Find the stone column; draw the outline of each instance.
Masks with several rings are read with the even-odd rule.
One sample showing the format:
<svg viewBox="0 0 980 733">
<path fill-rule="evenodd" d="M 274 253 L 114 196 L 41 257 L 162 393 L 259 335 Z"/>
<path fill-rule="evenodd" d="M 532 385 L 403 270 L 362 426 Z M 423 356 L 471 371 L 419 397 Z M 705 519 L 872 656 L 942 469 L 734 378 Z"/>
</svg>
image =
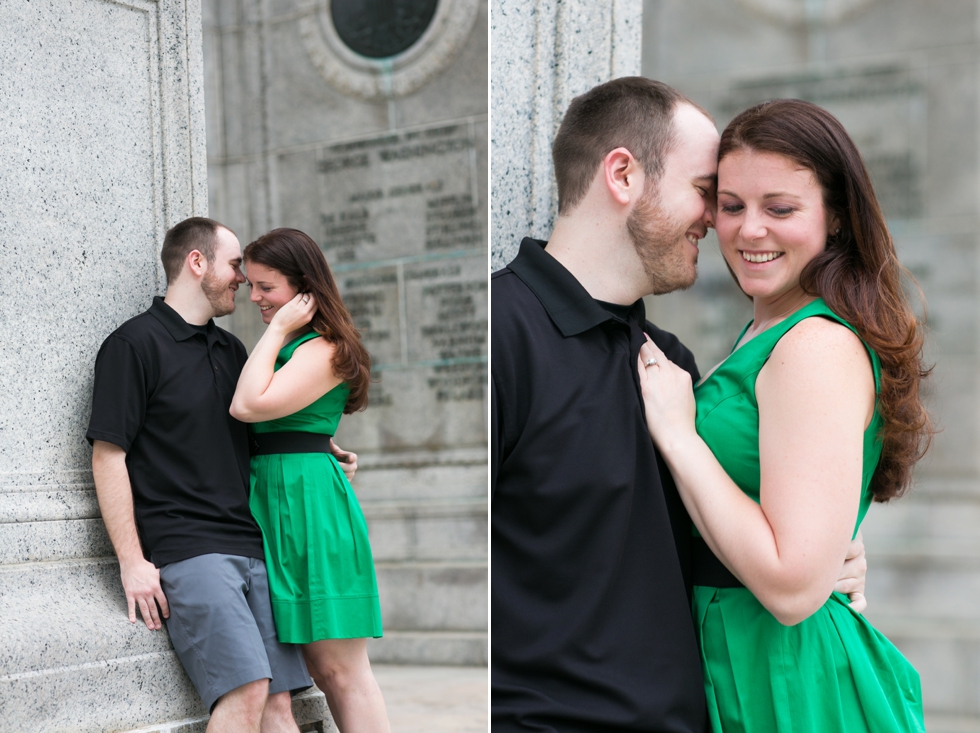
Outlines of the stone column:
<svg viewBox="0 0 980 733">
<path fill-rule="evenodd" d="M 90 412 L 93 364 L 100 344 L 120 323 L 146 309 L 165 284 L 158 253 L 166 229 L 188 216 L 208 214 L 199 0 L 5 0 L 0 5 L 0 248 L 3 342 L 0 352 L 0 666 L 0 731 L 46 731 L 203 730 L 204 710 L 173 652 L 166 632 L 129 624 L 118 568 L 99 513 L 90 469 L 91 451 L 84 437 Z"/>
<path fill-rule="evenodd" d="M 491 81 L 493 171 L 492 175 L 493 206 L 491 215 L 493 236 L 491 270 L 500 269 L 515 256 L 521 239 L 529 235 L 544 239 L 549 235 L 558 206 L 551 161 L 551 142 L 571 99 L 598 84 L 617 77 L 636 75 L 640 73 L 642 0 L 614 0 L 610 2 L 543 0 L 493 0 L 491 18 L 493 73 Z"/>
</svg>

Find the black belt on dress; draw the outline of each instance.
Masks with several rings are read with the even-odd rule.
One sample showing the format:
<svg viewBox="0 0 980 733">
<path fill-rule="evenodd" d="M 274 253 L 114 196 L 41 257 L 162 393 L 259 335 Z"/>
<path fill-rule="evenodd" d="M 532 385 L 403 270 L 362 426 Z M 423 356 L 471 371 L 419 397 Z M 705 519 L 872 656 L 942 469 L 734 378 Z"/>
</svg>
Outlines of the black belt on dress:
<svg viewBox="0 0 980 733">
<path fill-rule="evenodd" d="M 250 436 L 250 455 L 288 454 L 297 453 L 331 453 L 330 443 L 331 435 L 294 431 L 286 432 L 254 433 Z"/>
<path fill-rule="evenodd" d="M 692 581 L 694 586 L 704 586 L 720 588 L 741 588 L 745 585 L 726 568 L 722 562 L 715 556 L 702 537 L 693 537 L 692 542 Z"/>
</svg>

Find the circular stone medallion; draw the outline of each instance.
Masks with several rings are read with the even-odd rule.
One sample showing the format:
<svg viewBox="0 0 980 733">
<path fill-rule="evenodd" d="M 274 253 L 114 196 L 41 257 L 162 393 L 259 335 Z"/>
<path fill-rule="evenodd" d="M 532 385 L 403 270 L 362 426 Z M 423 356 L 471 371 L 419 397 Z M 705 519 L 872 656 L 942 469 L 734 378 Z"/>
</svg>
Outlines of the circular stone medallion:
<svg viewBox="0 0 980 733">
<path fill-rule="evenodd" d="M 344 93 L 367 99 L 388 99 L 411 94 L 448 69 L 469 38 L 480 8 L 480 0 L 299 0 L 302 13 L 298 19 L 299 31 L 311 61 L 326 81 Z"/>
<path fill-rule="evenodd" d="M 365 57 L 379 59 L 397 55 L 419 40 L 430 24 L 435 14 L 437 0 L 346 0 L 332 3 L 330 9 L 333 23 L 341 40 L 353 51 Z"/>
</svg>

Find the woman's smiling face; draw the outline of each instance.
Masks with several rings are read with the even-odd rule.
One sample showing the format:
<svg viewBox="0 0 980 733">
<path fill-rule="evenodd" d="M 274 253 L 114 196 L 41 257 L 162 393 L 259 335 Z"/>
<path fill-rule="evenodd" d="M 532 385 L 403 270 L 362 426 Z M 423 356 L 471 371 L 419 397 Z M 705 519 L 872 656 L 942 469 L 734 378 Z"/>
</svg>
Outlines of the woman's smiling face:
<svg viewBox="0 0 980 733">
<path fill-rule="evenodd" d="M 825 249 L 828 232 L 837 227 L 836 219 L 828 215 L 824 205 L 822 190 L 812 171 L 783 155 L 743 149 L 730 152 L 719 163 L 716 229 L 722 253 L 746 294 L 765 303 L 787 303 L 802 294 L 800 275 L 805 266 Z"/>
<path fill-rule="evenodd" d="M 268 324 L 281 306 L 286 304 L 296 296 L 298 292 L 288 281 L 285 275 L 274 269 L 256 262 L 246 261 L 245 266 L 248 283 L 251 289 L 250 300 L 260 308 L 261 316 L 264 323 Z"/>
</svg>

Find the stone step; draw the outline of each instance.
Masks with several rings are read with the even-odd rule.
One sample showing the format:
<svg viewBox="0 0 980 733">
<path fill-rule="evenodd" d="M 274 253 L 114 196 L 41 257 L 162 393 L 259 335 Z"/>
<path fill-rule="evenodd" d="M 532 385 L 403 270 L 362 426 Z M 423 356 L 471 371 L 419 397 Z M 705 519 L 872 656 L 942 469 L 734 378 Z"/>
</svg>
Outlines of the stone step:
<svg viewBox="0 0 980 733">
<path fill-rule="evenodd" d="M 484 632 L 404 631 L 386 631 L 383 638 L 368 640 L 368 652 L 372 663 L 471 666 L 486 666 L 488 662 L 488 635 Z"/>
<path fill-rule="evenodd" d="M 941 548 L 934 546 L 928 549 L 923 547 L 908 550 L 880 551 L 868 550 L 869 567 L 866 592 L 870 608 L 919 617 L 933 617 L 969 619 L 980 625 L 980 607 L 975 603 L 980 594 L 980 554 L 964 549 Z"/>
<path fill-rule="evenodd" d="M 363 501 L 361 505 L 368 523 L 370 539 L 375 561 L 422 560 L 464 561 L 471 560 L 485 560 L 487 555 L 487 527 L 488 505 L 485 497 L 445 500 L 391 501 Z"/>
<path fill-rule="evenodd" d="M 926 730 L 930 733 L 980 733 L 980 715 L 976 715 L 966 716 L 934 714 L 928 713 L 925 716 Z"/>
<path fill-rule="evenodd" d="M 338 730 L 331 716 L 322 692 L 314 687 L 295 696 L 292 701 L 293 715 L 301 733 L 327 733 Z M 127 733 L 205 733 L 210 716 L 205 715 L 179 720 L 163 722 L 125 732 Z"/>
<path fill-rule="evenodd" d="M 485 448 L 437 452 L 369 453 L 359 455 L 358 462 L 359 468 L 352 485 L 360 501 L 398 501 L 422 499 L 486 498 L 488 481 L 487 454 Z"/>
<path fill-rule="evenodd" d="M 395 631 L 487 631 L 488 586 L 486 561 L 456 562 L 414 562 L 377 562 L 376 566 L 384 629 Z"/>
<path fill-rule="evenodd" d="M 980 716 L 980 703 L 975 692 L 980 688 L 980 626 L 972 621 L 893 613 L 883 611 L 873 612 L 870 608 L 867 617 L 906 657 L 919 672 L 922 680 L 924 708 L 929 715 L 946 716 L 950 719 L 969 719 L 973 716 Z"/>
</svg>

